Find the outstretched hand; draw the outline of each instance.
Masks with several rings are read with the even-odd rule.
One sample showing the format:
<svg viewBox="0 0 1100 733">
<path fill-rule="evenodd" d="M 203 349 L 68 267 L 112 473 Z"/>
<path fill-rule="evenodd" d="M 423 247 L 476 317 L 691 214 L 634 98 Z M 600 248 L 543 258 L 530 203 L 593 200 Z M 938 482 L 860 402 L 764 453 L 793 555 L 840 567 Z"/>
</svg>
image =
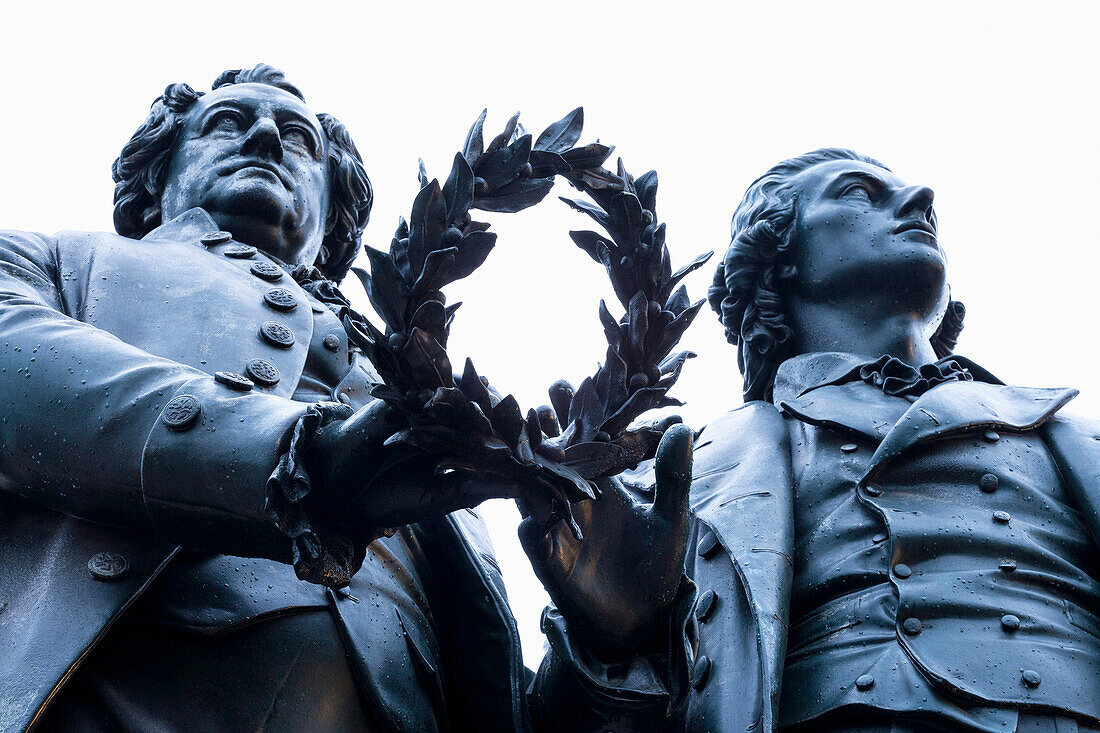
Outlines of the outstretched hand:
<svg viewBox="0 0 1100 733">
<path fill-rule="evenodd" d="M 572 512 L 584 535 L 577 541 L 563 521 L 547 528 L 528 517 L 519 527 L 520 540 L 531 561 L 534 570 L 574 632 L 605 660 L 624 658 L 637 652 L 661 647 L 668 629 L 662 627 L 665 612 L 676 596 L 683 570 L 689 526 L 688 506 L 692 461 L 692 431 L 680 423 L 665 430 L 655 458 L 656 486 L 652 504 L 642 504 L 622 482 L 615 478 L 601 481 L 602 496 L 574 504 Z"/>
</svg>

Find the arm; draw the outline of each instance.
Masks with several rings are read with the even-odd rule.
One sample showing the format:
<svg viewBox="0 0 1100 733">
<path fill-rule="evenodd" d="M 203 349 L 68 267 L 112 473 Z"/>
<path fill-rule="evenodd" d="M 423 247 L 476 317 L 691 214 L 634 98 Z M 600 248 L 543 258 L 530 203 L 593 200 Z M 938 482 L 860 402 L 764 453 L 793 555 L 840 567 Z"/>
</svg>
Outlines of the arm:
<svg viewBox="0 0 1100 733">
<path fill-rule="evenodd" d="M 680 424 L 665 432 L 655 461 L 656 487 L 649 506 L 616 479 L 603 482 L 601 498 L 575 505 L 575 515 L 585 537 L 577 541 L 561 523 L 547 530 L 538 527 L 528 518 L 520 528 L 521 539 L 535 570 L 555 602 L 543 614 L 542 627 L 550 646 L 529 694 L 535 728 L 539 731 L 679 731 L 689 688 L 693 632 L 690 619 L 696 588 L 683 574 L 688 525 L 687 499 L 691 478 L 691 431 Z"/>
<path fill-rule="evenodd" d="M 136 528 L 152 528 L 174 543 L 198 548 L 288 560 L 289 544 L 265 511 L 266 484 L 287 444 L 291 429 L 311 406 L 270 395 L 233 393 L 202 371 L 149 354 L 101 330 L 66 315 L 66 293 L 59 287 L 63 277 L 54 238 L 10 231 L 0 236 L 0 393 L 3 397 L 0 425 L 0 490 L 28 501 L 97 522 Z M 186 430 L 169 430 L 161 413 L 174 396 L 194 395 L 201 412 Z"/>
</svg>

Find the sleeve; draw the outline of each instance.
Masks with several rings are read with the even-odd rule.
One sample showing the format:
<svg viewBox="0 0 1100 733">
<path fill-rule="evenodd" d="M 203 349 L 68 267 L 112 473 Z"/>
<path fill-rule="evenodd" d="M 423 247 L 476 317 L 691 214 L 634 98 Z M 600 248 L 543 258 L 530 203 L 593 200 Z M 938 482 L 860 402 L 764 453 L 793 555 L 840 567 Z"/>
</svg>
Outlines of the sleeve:
<svg viewBox="0 0 1100 733">
<path fill-rule="evenodd" d="M 538 733 L 558 733 L 588 731 L 615 731 L 625 733 L 663 733 L 682 730 L 691 677 L 690 661 L 696 642 L 692 610 L 695 598 L 695 585 L 685 575 L 667 615 L 667 640 L 664 648 L 626 660 L 611 663 L 601 660 L 571 637 L 566 620 L 554 605 L 546 607 L 542 619 L 542 629 L 548 640 L 548 647 L 540 668 L 528 689 L 528 699 L 534 730 Z"/>
<path fill-rule="evenodd" d="M 291 447 L 291 436 L 312 406 L 272 395 L 235 392 L 200 370 L 152 355 L 67 314 L 56 238 L 21 232 L 4 232 L 0 234 L 0 480 L 1 492 L 77 517 L 111 525 L 153 530 L 174 544 L 216 552 L 294 561 L 294 541 L 279 525 L 268 500 L 270 480 Z"/>
</svg>

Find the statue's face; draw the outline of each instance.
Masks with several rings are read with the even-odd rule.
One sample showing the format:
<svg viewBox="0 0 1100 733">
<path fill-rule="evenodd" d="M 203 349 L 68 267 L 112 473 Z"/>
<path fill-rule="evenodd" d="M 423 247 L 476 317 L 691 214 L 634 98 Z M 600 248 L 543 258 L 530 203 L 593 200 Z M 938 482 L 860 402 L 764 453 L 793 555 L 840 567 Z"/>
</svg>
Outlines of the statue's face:
<svg viewBox="0 0 1100 733">
<path fill-rule="evenodd" d="M 858 161 L 840 160 L 813 165 L 792 180 L 797 212 L 793 234 L 793 251 L 797 274 L 794 287 L 806 302 L 845 302 L 862 293 L 882 293 L 906 307 L 928 307 L 932 314 L 946 304 L 947 290 L 944 255 L 937 238 L 932 189 L 909 185 L 887 170 Z"/>
<path fill-rule="evenodd" d="M 323 239 L 328 202 L 326 139 L 316 116 L 296 96 L 270 85 L 248 83 L 225 86 L 201 97 L 190 110 L 170 159 L 162 202 L 162 217 L 166 221 L 193 207 L 203 207 L 222 228 L 232 232 L 237 240 L 252 244 L 289 264 L 313 264 Z"/>
</svg>

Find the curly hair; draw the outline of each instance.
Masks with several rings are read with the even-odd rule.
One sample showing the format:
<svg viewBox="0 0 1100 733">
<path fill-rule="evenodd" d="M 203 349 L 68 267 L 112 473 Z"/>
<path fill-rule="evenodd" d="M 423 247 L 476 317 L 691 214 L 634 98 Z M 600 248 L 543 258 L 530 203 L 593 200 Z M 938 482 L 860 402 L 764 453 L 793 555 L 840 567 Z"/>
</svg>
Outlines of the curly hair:
<svg viewBox="0 0 1100 733">
<path fill-rule="evenodd" d="M 140 238 L 162 223 L 161 201 L 171 152 L 184 125 L 187 113 L 203 94 L 185 83 L 170 84 L 152 104 L 147 118 L 126 144 L 112 166 L 112 177 L 115 182 L 113 219 L 116 231 L 123 236 Z M 327 278 L 339 282 L 347 273 L 359 249 L 362 233 L 368 222 L 373 199 L 373 192 L 359 153 L 345 126 L 329 114 L 318 114 L 317 118 L 328 141 L 328 160 L 329 208 L 326 216 L 325 235 L 315 264 Z M 282 71 L 263 63 L 248 70 L 235 69 L 222 72 L 212 85 L 212 89 L 238 83 L 259 83 L 277 87 L 305 101 L 302 92 L 286 80 Z"/>
<path fill-rule="evenodd" d="M 738 347 L 738 365 L 743 377 L 744 400 L 771 400 L 777 367 L 790 355 L 793 333 L 785 318 L 781 286 L 794 275 L 791 235 L 796 213 L 792 179 L 806 169 L 832 160 L 854 160 L 891 170 L 875 159 L 842 148 L 823 148 L 784 161 L 772 167 L 749 186 L 732 219 L 732 242 L 717 270 L 707 298 L 723 324 L 727 341 Z M 951 301 L 944 318 L 931 340 L 935 353 L 941 358 L 951 353 L 961 331 L 965 309 L 960 301 Z"/>
</svg>

